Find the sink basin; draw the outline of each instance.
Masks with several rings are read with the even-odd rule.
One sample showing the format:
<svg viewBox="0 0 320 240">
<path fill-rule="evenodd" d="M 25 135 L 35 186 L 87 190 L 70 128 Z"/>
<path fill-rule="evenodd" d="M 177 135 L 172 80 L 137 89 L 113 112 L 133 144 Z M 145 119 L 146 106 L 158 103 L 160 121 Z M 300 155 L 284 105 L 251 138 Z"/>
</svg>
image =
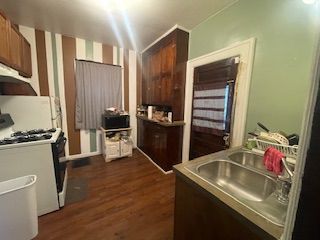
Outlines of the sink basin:
<svg viewBox="0 0 320 240">
<path fill-rule="evenodd" d="M 253 168 L 265 171 L 267 170 L 263 164 L 263 156 L 261 155 L 256 154 L 252 152 L 242 151 L 238 151 L 240 152 L 231 153 L 233 154 L 228 155 L 228 158 L 235 162 L 245 166 L 253 167 Z"/>
<path fill-rule="evenodd" d="M 263 162 L 263 156 L 245 149 L 234 148 L 216 153 L 200 159 L 195 162 L 191 162 L 184 167 L 186 169 L 198 178 L 202 179 L 211 185 L 213 189 L 216 188 L 220 190 L 223 194 L 227 194 L 239 203 L 276 225 L 283 227 L 286 217 L 287 205 L 280 202 L 277 197 L 276 180 L 276 176 L 265 169 Z"/>
<path fill-rule="evenodd" d="M 271 195 L 275 191 L 276 187 L 276 182 L 272 178 L 250 169 L 228 160 L 214 160 L 197 166 L 196 171 L 198 175 L 205 179 L 210 183 L 214 185 L 219 187 L 226 192 L 238 198 L 245 199 L 251 201 L 259 202 L 263 201 Z M 240 160 L 241 155 L 232 154 L 234 158 L 239 158 Z M 255 161 L 248 161 L 244 158 L 248 163 L 255 163 Z"/>
</svg>

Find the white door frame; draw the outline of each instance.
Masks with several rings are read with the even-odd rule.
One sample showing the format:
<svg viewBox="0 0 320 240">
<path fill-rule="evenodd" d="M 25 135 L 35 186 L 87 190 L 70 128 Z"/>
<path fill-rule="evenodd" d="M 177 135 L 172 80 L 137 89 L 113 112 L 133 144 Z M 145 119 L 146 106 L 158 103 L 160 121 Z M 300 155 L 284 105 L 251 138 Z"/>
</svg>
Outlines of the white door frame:
<svg viewBox="0 0 320 240">
<path fill-rule="evenodd" d="M 239 65 L 235 91 L 235 108 L 234 115 L 238 117 L 233 121 L 233 125 L 231 131 L 232 134 L 231 139 L 231 147 L 239 146 L 242 145 L 245 137 L 245 133 L 247 110 L 251 77 L 254 56 L 255 44 L 255 38 L 251 38 L 241 42 L 235 43 L 225 48 L 213 52 L 188 61 L 187 64 L 187 73 L 185 91 L 185 109 L 184 120 L 185 124 L 183 141 L 182 160 L 184 162 L 189 161 L 190 138 L 191 128 L 192 107 L 194 71 L 195 68 L 209 63 L 236 56 L 240 56 L 240 61 Z"/>
</svg>

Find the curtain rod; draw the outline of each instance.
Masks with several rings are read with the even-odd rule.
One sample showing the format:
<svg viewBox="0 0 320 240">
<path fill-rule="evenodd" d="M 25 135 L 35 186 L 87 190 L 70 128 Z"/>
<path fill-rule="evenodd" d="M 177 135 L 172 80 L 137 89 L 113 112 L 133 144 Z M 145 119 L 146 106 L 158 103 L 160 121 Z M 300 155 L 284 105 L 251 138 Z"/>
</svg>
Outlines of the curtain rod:
<svg viewBox="0 0 320 240">
<path fill-rule="evenodd" d="M 106 65 L 118 67 L 122 68 L 122 66 L 120 65 L 111 64 L 98 62 L 90 60 L 76 59 L 74 60 L 78 61 L 89 62 L 94 63 Z"/>
</svg>

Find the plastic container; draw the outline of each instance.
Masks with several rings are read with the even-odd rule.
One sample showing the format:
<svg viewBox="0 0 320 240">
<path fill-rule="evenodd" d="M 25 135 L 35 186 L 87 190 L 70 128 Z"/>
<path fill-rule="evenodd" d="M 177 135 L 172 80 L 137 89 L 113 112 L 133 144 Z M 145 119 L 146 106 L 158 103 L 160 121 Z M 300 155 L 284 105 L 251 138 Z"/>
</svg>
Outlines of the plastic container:
<svg viewBox="0 0 320 240">
<path fill-rule="evenodd" d="M 37 179 L 35 175 L 30 175 L 17 178 L 2 182 L 0 182 L 0 239 L 17 240 L 29 240 L 34 238 L 38 233 L 38 227 L 37 206 L 35 186 L 36 180 Z"/>
</svg>

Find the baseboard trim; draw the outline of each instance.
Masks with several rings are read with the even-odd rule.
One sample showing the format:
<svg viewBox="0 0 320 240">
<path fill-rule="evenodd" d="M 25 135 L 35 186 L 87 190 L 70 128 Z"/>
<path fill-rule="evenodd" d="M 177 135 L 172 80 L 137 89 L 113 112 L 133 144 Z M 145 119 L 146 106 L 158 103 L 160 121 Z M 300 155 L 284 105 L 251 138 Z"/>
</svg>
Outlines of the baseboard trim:
<svg viewBox="0 0 320 240">
<path fill-rule="evenodd" d="M 140 148 L 136 147 L 136 149 L 140 151 L 151 163 L 155 166 L 164 174 L 169 174 L 173 173 L 173 170 L 165 171 L 150 158 L 147 154 L 143 152 Z"/>
<path fill-rule="evenodd" d="M 74 155 L 70 155 L 65 157 L 60 158 L 60 161 L 71 161 L 75 160 L 79 158 L 91 157 L 94 156 L 101 155 L 101 153 L 99 152 L 92 152 L 90 153 L 83 153 Z"/>
</svg>

